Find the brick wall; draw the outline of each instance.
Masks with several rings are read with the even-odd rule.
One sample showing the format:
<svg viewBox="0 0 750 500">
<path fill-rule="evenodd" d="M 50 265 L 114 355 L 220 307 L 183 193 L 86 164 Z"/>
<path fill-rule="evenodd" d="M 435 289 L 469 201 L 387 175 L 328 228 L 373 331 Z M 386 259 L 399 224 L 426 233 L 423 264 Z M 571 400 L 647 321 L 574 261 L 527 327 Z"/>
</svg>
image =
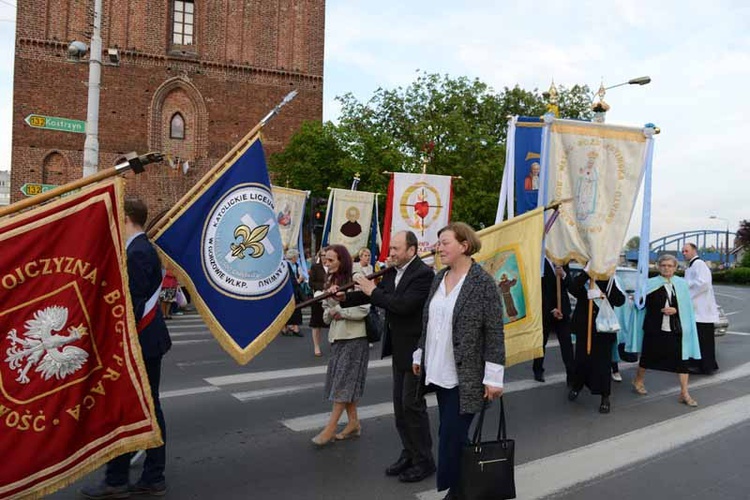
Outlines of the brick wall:
<svg viewBox="0 0 750 500">
<path fill-rule="evenodd" d="M 322 119 L 324 0 L 223 0 L 195 2 L 195 46 L 171 45 L 171 1 L 127 0 L 103 0 L 102 48 L 117 47 L 120 52 L 120 66 L 103 66 L 99 122 L 99 168 L 111 167 L 125 152 L 158 150 L 189 161 L 190 169 L 186 175 L 165 165 L 152 166 L 144 175 L 130 177 L 127 191 L 146 198 L 153 214 L 174 203 L 188 189 L 292 89 L 300 91 L 297 99 L 267 125 L 263 135 L 267 153 L 280 150 L 303 121 Z M 81 177 L 85 135 L 34 129 L 22 122 L 30 113 L 86 120 L 88 62 L 70 62 L 67 57 L 68 41 L 79 40 L 89 43 L 91 14 L 81 0 L 17 0 L 18 7 L 14 88 L 12 169 L 11 190 L 14 202 L 22 197 L 19 188 L 24 182 L 64 183 Z M 169 119 L 178 111 L 185 120 L 186 139 L 176 140 L 169 138 Z"/>
</svg>

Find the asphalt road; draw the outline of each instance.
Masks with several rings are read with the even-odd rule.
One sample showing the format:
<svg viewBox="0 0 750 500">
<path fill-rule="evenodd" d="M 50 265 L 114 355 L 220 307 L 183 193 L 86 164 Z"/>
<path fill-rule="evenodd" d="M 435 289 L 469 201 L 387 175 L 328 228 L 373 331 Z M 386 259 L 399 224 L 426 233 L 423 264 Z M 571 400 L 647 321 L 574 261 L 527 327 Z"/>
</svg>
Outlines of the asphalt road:
<svg viewBox="0 0 750 500">
<path fill-rule="evenodd" d="M 175 346 L 165 359 L 162 381 L 162 401 L 168 425 L 168 499 L 416 499 L 427 500 L 443 498 L 434 491 L 434 477 L 417 484 L 403 484 L 383 474 L 383 469 L 399 455 L 400 447 L 393 423 L 390 404 L 391 381 L 389 360 L 379 361 L 379 345 L 373 347 L 364 398 L 360 403 L 363 437 L 316 450 L 309 441 L 323 425 L 331 405 L 321 398 L 327 358 L 314 358 L 309 330 L 304 328 L 305 338 L 279 337 L 258 358 L 241 368 L 214 341 L 198 316 L 188 314 L 169 323 Z M 582 394 L 574 404 L 567 401 L 561 358 L 553 340 L 548 352 L 546 384 L 532 381 L 530 362 L 506 370 L 509 435 L 516 440 L 516 474 L 518 498 L 613 499 L 700 498 L 749 499 L 747 473 L 750 462 L 750 340 L 750 288 L 716 286 L 717 298 L 730 318 L 730 333 L 716 339 L 720 371 L 711 377 L 691 377 L 691 395 L 701 403 L 696 410 L 677 403 L 678 383 L 674 374 L 651 372 L 647 375 L 648 396 L 636 396 L 629 387 L 636 365 L 620 365 L 625 382 L 614 386 L 611 415 L 598 415 L 598 397 Z M 74 498 L 81 484 L 102 479 L 99 471 L 51 498 Z M 430 416 L 434 437 L 437 429 L 437 408 L 431 400 Z M 495 412 L 485 425 L 489 433 L 497 422 Z"/>
</svg>

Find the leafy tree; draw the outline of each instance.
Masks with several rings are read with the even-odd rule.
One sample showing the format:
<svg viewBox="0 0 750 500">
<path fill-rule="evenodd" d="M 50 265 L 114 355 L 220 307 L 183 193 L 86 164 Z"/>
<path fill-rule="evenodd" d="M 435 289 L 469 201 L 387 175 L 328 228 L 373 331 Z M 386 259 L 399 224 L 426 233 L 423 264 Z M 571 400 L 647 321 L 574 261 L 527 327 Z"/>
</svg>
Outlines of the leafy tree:
<svg viewBox="0 0 750 500">
<path fill-rule="evenodd" d="M 740 266 L 741 267 L 746 268 L 750 268 L 750 251 L 746 250 L 745 251 L 739 264 Z"/>
<path fill-rule="evenodd" d="M 638 250 L 640 245 L 640 238 L 639 236 L 635 236 L 631 238 L 630 238 L 626 244 L 625 247 L 626 250 Z"/>
<path fill-rule="evenodd" d="M 750 245 L 750 220 L 741 220 L 737 233 L 735 241 L 735 248 L 743 245 Z"/>
<path fill-rule="evenodd" d="M 311 189 L 315 193 L 329 186 L 348 187 L 352 174 L 360 172 L 360 189 L 385 193 L 388 180 L 382 171 L 419 172 L 425 162 L 428 173 L 462 176 L 454 182 L 453 219 L 464 221 L 476 227 L 493 224 L 504 164 L 508 115 L 540 116 L 546 111 L 545 101 L 537 89 L 505 88 L 499 94 L 479 80 L 464 77 L 452 78 L 446 75 L 419 73 L 415 81 L 405 88 L 377 89 L 369 100 L 362 102 L 349 93 L 339 97 L 342 109 L 338 125 L 306 125 L 293 138 L 283 153 L 272 156 L 270 166 L 278 179 L 288 179 L 293 187 Z M 587 86 L 575 86 L 570 89 L 559 88 L 561 117 L 590 119 L 589 98 L 590 92 Z"/>
</svg>

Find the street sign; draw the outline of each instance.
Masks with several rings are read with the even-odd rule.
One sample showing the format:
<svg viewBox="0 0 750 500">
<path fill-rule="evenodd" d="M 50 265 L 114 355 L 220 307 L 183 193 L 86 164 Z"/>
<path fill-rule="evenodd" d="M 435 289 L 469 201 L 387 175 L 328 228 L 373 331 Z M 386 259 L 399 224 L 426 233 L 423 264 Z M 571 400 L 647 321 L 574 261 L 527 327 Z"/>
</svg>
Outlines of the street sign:
<svg viewBox="0 0 750 500">
<path fill-rule="evenodd" d="M 85 134 L 86 122 L 84 121 L 65 118 L 44 116 L 42 115 L 30 114 L 24 120 L 30 127 L 51 130 Z"/>
<path fill-rule="evenodd" d="M 37 183 L 25 183 L 20 187 L 20 191 L 26 196 L 32 196 L 46 192 L 58 187 L 57 185 L 53 185 Z"/>
</svg>

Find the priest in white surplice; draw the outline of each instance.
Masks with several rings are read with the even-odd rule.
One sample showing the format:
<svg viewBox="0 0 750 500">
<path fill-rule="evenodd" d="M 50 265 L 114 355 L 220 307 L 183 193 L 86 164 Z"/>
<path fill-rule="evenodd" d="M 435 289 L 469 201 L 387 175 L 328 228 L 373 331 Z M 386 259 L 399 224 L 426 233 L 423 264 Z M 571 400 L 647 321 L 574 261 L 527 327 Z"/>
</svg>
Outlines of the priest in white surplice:
<svg viewBox="0 0 750 500">
<path fill-rule="evenodd" d="M 690 369 L 705 374 L 710 374 L 718 369 L 715 352 L 714 325 L 719 319 L 718 310 L 712 285 L 712 277 L 711 272 L 706 263 L 698 256 L 697 247 L 692 243 L 686 243 L 682 251 L 687 267 L 685 271 L 685 278 L 689 286 L 689 290 L 694 308 L 700 348 L 702 359 L 698 360 L 690 360 Z"/>
</svg>

